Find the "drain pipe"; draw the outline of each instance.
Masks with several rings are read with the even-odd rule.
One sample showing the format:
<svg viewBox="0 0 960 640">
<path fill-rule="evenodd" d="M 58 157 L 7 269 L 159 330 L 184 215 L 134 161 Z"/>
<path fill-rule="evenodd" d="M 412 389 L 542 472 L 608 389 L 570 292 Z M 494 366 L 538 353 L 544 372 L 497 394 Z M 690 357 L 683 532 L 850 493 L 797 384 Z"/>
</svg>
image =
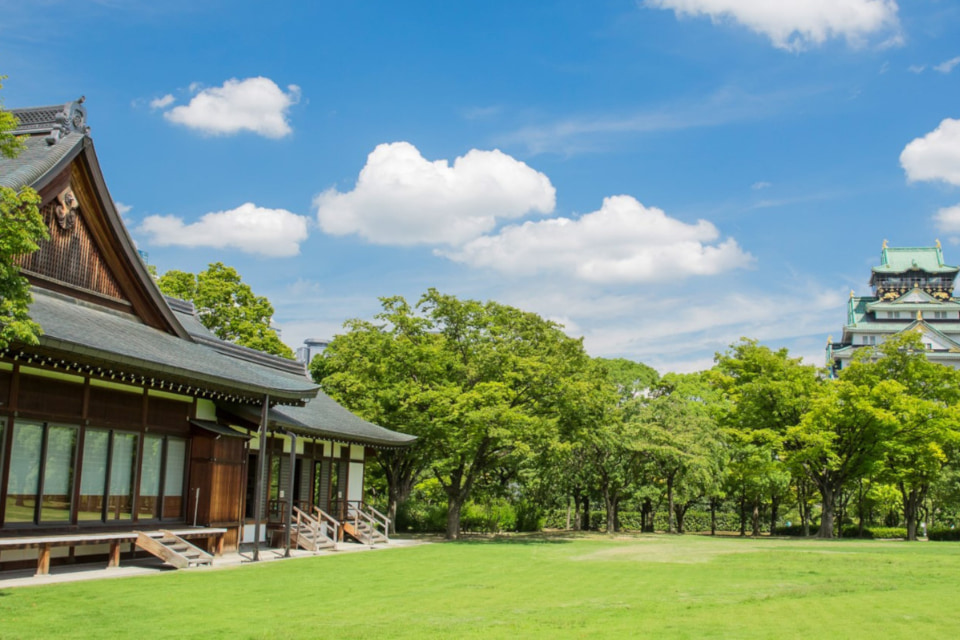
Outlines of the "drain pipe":
<svg viewBox="0 0 960 640">
<path fill-rule="evenodd" d="M 290 439 L 289 470 L 288 486 L 287 491 L 287 525 L 285 539 L 285 553 L 284 557 L 290 557 L 291 549 L 291 534 L 293 518 L 292 513 L 294 497 L 294 490 L 295 482 L 297 437 L 295 433 L 288 432 Z"/>
<path fill-rule="evenodd" d="M 254 496 L 255 504 L 254 517 L 255 521 L 254 528 L 254 538 L 253 561 L 259 561 L 261 522 L 263 515 L 264 482 L 266 473 L 267 453 L 267 430 L 269 406 L 269 395 L 265 395 L 262 406 L 259 434 L 259 446 L 257 460 L 256 482 Z"/>
</svg>

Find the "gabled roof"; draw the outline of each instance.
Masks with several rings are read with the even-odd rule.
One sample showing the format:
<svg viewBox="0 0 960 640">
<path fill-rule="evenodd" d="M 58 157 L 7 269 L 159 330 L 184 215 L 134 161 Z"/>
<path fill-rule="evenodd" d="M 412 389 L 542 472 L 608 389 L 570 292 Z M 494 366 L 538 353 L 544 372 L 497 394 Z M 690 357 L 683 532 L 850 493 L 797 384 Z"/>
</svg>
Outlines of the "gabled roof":
<svg viewBox="0 0 960 640">
<path fill-rule="evenodd" d="M 71 182 L 76 179 L 84 183 L 93 199 L 89 204 L 93 210 L 89 219 L 95 240 L 108 258 L 108 262 L 130 301 L 133 313 L 152 326 L 187 339 L 188 334 L 175 318 L 139 256 L 109 193 L 89 133 L 83 99 L 59 105 L 10 110 L 20 124 L 12 133 L 26 136 L 26 149 L 14 159 L 0 158 L 0 184 L 16 189 L 29 185 L 40 193 L 44 206 L 56 199 L 56 186 L 68 175 Z"/>
<path fill-rule="evenodd" d="M 902 330 L 903 333 L 914 331 L 919 331 L 925 336 L 941 344 L 947 351 L 960 353 L 960 343 L 947 335 L 936 327 L 929 324 L 922 319 L 918 319 L 913 322 Z"/>
<path fill-rule="evenodd" d="M 211 346 L 180 338 L 146 325 L 129 314 L 114 311 L 61 294 L 34 288 L 30 316 L 44 328 L 39 347 L 73 358 L 82 363 L 102 363 L 128 373 L 200 386 L 227 393 L 259 398 L 268 392 L 272 400 L 283 403 L 299 402 L 314 397 L 319 387 L 304 376 L 302 364 L 298 373 L 234 356 Z"/>
<path fill-rule="evenodd" d="M 880 300 L 867 303 L 866 310 L 870 312 L 881 311 L 933 311 L 960 310 L 960 303 L 955 299 L 942 300 L 934 297 L 918 287 L 909 291 L 894 300 Z"/>
<path fill-rule="evenodd" d="M 921 271 L 933 274 L 952 274 L 960 271 L 959 267 L 944 265 L 941 247 L 919 247 L 901 248 L 883 247 L 881 255 L 881 265 L 872 268 L 873 274 L 898 274 L 910 271 Z"/>
</svg>

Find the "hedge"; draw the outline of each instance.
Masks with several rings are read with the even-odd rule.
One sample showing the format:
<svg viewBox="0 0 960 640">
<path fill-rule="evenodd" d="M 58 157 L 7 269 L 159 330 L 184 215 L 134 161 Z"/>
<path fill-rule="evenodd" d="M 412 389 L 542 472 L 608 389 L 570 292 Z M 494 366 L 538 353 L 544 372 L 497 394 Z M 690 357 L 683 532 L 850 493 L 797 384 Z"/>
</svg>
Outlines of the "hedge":
<svg viewBox="0 0 960 640">
<path fill-rule="evenodd" d="M 684 531 L 691 532 L 699 532 L 710 531 L 710 511 L 688 511 L 684 519 Z M 641 512 L 637 511 L 619 511 L 620 530 L 627 532 L 639 532 L 641 528 Z M 738 531 L 740 524 L 739 514 L 719 511 L 716 513 L 717 525 L 717 531 Z M 567 509 L 555 509 L 545 512 L 544 527 L 554 529 L 565 529 L 567 521 Z M 590 515 L 590 530 L 606 530 L 606 510 L 591 510 Z M 667 511 L 656 511 L 654 515 L 654 526 L 657 531 L 668 531 Z M 571 527 L 574 514 L 571 510 Z"/>
<path fill-rule="evenodd" d="M 841 532 L 841 537 L 846 538 L 883 539 L 907 538 L 907 529 L 903 527 L 865 527 L 861 535 L 858 526 L 845 526 Z"/>
<path fill-rule="evenodd" d="M 928 540 L 933 541 L 960 541 L 960 529 L 946 528 L 932 528 L 928 530 L 927 535 Z"/>
</svg>

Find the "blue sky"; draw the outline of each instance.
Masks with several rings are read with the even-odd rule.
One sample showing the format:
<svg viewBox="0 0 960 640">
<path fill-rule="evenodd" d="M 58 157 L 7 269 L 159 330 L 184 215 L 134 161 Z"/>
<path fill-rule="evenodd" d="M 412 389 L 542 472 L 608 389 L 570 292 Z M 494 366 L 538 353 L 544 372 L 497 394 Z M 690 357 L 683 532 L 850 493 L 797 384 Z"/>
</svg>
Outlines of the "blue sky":
<svg viewBox="0 0 960 640">
<path fill-rule="evenodd" d="M 670 371 L 708 367 L 714 353 L 744 335 L 821 363 L 827 335 L 839 336 L 850 289 L 863 294 L 884 238 L 893 246 L 928 246 L 941 238 L 948 262 L 960 262 L 960 4 L 946 0 L 666 0 L 575 2 L 325 2 L 299 3 L 0 0 L 0 72 L 8 76 L 2 96 L 8 108 L 65 102 L 84 95 L 97 152 L 113 197 L 122 207 L 132 235 L 158 269 L 200 270 L 215 260 L 235 266 L 254 289 L 272 300 L 286 343 L 334 335 L 347 318 L 373 316 L 380 296 L 400 294 L 414 300 L 428 288 L 516 305 L 562 322 L 594 355 L 631 357 Z"/>
</svg>

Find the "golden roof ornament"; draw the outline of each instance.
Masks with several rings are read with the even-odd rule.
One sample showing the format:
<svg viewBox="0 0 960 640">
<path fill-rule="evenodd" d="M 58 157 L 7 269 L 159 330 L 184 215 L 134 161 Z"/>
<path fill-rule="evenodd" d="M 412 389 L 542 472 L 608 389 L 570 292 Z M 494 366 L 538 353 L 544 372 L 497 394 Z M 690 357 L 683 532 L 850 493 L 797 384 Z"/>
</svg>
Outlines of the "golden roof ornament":
<svg viewBox="0 0 960 640">
<path fill-rule="evenodd" d="M 917 311 L 917 315 L 916 317 L 917 321 L 923 321 L 922 311 L 920 310 Z"/>
<path fill-rule="evenodd" d="M 882 249 L 887 249 L 888 247 L 888 243 L 887 239 L 884 239 L 882 245 Z"/>
<path fill-rule="evenodd" d="M 852 300 L 855 296 L 855 292 L 851 288 L 849 296 Z"/>
<path fill-rule="evenodd" d="M 829 335 L 827 341 L 828 345 L 832 345 L 833 343 L 832 335 Z"/>
<path fill-rule="evenodd" d="M 935 244 L 936 242 L 936 247 L 937 249 L 941 249 L 941 243 L 939 239 L 936 239 Z"/>
</svg>

